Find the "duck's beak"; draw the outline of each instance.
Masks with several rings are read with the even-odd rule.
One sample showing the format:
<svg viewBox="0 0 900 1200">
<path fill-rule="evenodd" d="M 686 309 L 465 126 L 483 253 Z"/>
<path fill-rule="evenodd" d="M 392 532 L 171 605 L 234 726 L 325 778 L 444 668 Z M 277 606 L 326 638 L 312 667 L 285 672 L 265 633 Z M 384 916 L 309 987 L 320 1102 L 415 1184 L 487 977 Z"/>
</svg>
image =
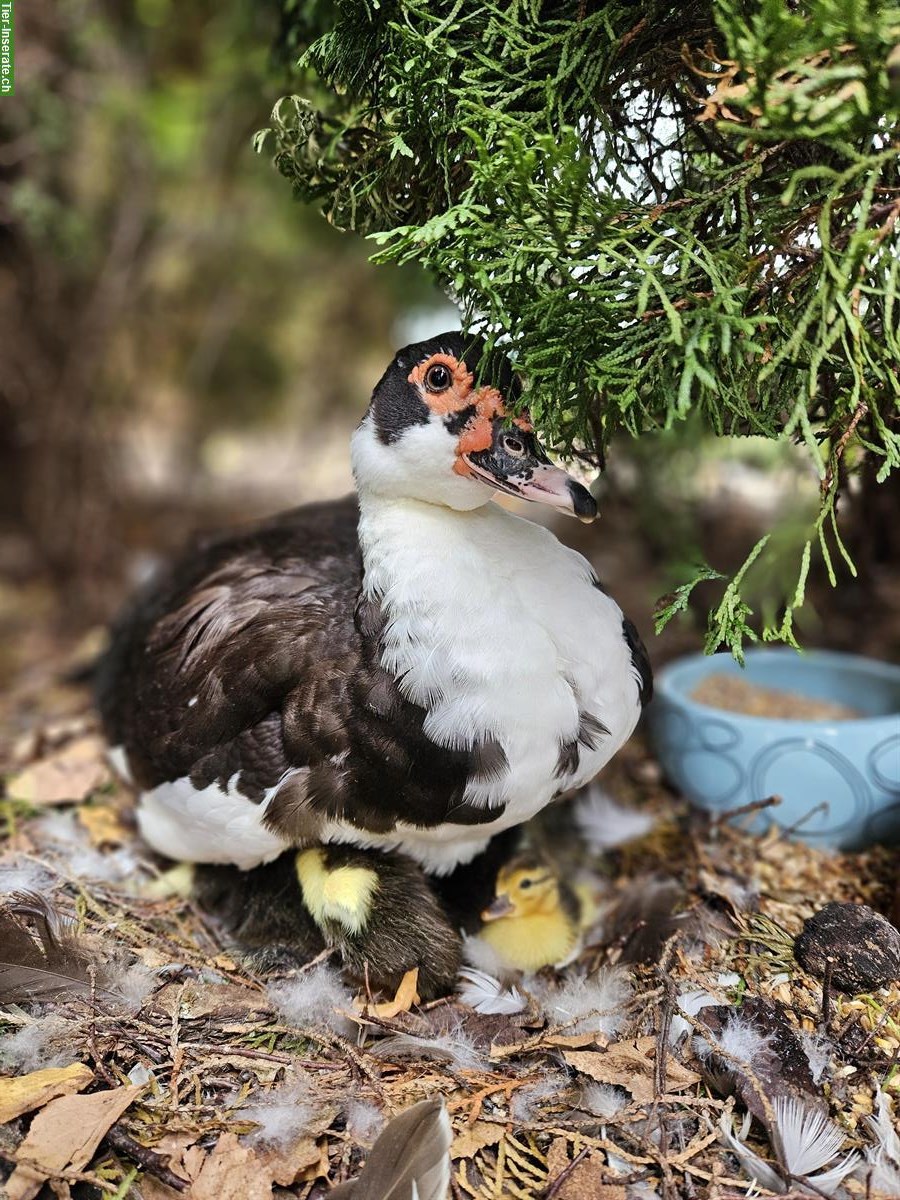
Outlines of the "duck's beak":
<svg viewBox="0 0 900 1200">
<path fill-rule="evenodd" d="M 497 895 L 490 905 L 482 911 L 481 916 L 482 921 L 488 922 L 511 915 L 514 911 L 514 907 L 508 894 L 502 893 Z"/>
<path fill-rule="evenodd" d="M 472 475 L 500 491 L 566 511 L 586 523 L 597 517 L 597 504 L 590 492 L 561 468 L 554 466 L 544 452 L 533 433 L 498 421 L 495 425 L 491 448 L 465 454 L 463 458 Z"/>
</svg>

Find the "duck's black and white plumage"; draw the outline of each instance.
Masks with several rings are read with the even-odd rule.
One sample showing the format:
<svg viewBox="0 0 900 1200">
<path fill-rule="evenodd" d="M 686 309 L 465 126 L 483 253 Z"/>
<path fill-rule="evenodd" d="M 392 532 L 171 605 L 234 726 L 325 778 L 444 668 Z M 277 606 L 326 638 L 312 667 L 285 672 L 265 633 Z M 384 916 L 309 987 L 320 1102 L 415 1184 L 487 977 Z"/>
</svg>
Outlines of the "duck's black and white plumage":
<svg viewBox="0 0 900 1200">
<path fill-rule="evenodd" d="M 590 518 L 597 511 L 589 493 L 546 458 L 525 418 L 510 422 L 503 405 L 518 386 L 506 361 L 481 364 L 481 348 L 453 333 L 402 349 L 381 379 L 351 445 L 358 497 L 296 509 L 251 530 L 204 544 L 147 592 L 120 624 L 101 674 L 100 705 L 116 760 L 140 791 L 139 822 L 146 840 L 169 858 L 252 867 L 275 858 L 286 846 L 338 842 L 400 849 L 434 874 L 471 860 L 495 833 L 527 819 L 557 796 L 589 781 L 630 736 L 652 687 L 646 654 L 635 631 L 583 558 L 546 530 L 489 502 L 498 488 Z"/>
</svg>

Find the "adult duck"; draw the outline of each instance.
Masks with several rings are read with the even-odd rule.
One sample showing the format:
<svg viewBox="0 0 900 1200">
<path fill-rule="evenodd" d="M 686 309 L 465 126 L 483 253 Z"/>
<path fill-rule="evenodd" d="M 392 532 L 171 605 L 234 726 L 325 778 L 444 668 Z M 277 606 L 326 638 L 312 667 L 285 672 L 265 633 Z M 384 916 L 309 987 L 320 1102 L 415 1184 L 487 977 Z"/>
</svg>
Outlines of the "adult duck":
<svg viewBox="0 0 900 1200">
<path fill-rule="evenodd" d="M 589 781 L 629 737 L 651 692 L 650 667 L 636 630 L 602 587 L 588 562 L 545 529 L 490 502 L 499 490 L 591 520 L 597 511 L 588 490 L 548 460 L 525 417 L 513 417 L 520 390 L 508 360 L 453 332 L 401 349 L 381 378 L 351 443 L 356 497 L 298 508 L 248 530 L 202 544 L 146 590 L 118 625 L 100 676 L 100 707 L 117 764 L 140 792 L 139 821 L 144 838 L 159 852 L 174 859 L 252 867 L 276 858 L 287 846 L 339 843 L 401 851 L 435 875 L 471 860 L 496 833 L 528 819 L 555 798 Z"/>
</svg>

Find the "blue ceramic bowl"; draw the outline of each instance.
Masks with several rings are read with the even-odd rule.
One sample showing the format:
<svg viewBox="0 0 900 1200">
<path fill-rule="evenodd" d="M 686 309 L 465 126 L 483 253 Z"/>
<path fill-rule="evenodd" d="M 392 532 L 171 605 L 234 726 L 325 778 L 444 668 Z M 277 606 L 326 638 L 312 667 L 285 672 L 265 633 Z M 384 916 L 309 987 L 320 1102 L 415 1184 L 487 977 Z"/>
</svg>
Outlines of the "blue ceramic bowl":
<svg viewBox="0 0 900 1200">
<path fill-rule="evenodd" d="M 690 801 L 713 812 L 731 810 L 771 795 L 780 795 L 783 803 L 758 813 L 746 826 L 760 833 L 773 822 L 810 844 L 841 849 L 858 849 L 875 842 L 900 842 L 900 667 L 857 656 L 816 650 L 800 655 L 791 649 L 760 649 L 748 651 L 744 670 L 727 654 L 690 656 L 667 666 L 656 680 L 656 697 L 648 712 L 652 742 L 666 776 Z M 750 683 L 844 704 L 864 714 L 859 719 L 823 720 L 769 718 L 728 711 L 697 702 L 690 695 L 706 675 L 741 674 Z"/>
</svg>

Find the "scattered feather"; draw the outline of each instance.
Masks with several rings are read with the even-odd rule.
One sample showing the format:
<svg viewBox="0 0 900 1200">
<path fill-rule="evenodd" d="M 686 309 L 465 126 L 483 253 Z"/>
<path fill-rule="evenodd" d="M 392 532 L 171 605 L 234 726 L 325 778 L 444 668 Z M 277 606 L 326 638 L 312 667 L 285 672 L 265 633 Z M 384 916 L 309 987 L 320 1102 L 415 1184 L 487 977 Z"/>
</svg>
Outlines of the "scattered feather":
<svg viewBox="0 0 900 1200">
<path fill-rule="evenodd" d="M 784 1170 L 789 1176 L 805 1178 L 819 1190 L 826 1191 L 839 1186 L 841 1182 L 859 1163 L 859 1155 L 851 1153 L 827 1170 L 816 1174 L 838 1155 L 847 1133 L 829 1119 L 824 1113 L 793 1096 L 778 1096 L 773 1103 L 774 1121 L 771 1135 L 774 1148 Z"/>
<path fill-rule="evenodd" d="M 257 1123 L 257 1128 L 250 1136 L 250 1141 L 273 1146 L 284 1146 L 293 1142 L 305 1132 L 322 1107 L 305 1078 L 292 1078 L 269 1090 L 257 1092 L 250 1103 L 244 1105 L 240 1110 L 241 1116 Z"/>
<path fill-rule="evenodd" d="M 72 927 L 47 900 L 35 893 L 19 893 L 7 898 L 0 911 L 0 1004 L 50 1000 L 67 993 L 89 993 L 121 1002 L 125 997 L 120 989 L 127 979 L 119 967 L 104 960 L 88 940 L 75 934 Z M 139 979 L 137 974 L 129 984 L 129 993 L 135 993 L 131 983 Z"/>
<path fill-rule="evenodd" d="M 138 1063 L 128 1072 L 127 1077 L 130 1083 L 136 1086 L 143 1086 L 149 1083 L 154 1077 L 152 1072 L 145 1063 Z"/>
<path fill-rule="evenodd" d="M 458 993 L 463 1002 L 481 1014 L 514 1014 L 524 1011 L 527 1006 L 526 1000 L 515 986 L 505 987 L 501 981 L 488 973 L 471 968 L 464 968 L 459 972 L 463 982 Z"/>
<path fill-rule="evenodd" d="M 365 1143 L 369 1143 L 383 1130 L 385 1123 L 385 1116 L 380 1107 L 374 1103 L 360 1098 L 352 1097 L 344 1106 L 346 1129 L 353 1137 Z"/>
<path fill-rule="evenodd" d="M 426 1058 L 450 1063 L 460 1069 L 484 1069 L 486 1065 L 483 1055 L 476 1049 L 473 1039 L 459 1029 L 454 1031 L 430 1037 L 421 1037 L 411 1034 L 399 1034 L 387 1037 L 372 1047 L 371 1053 L 376 1057 L 389 1060 L 407 1058 Z"/>
<path fill-rule="evenodd" d="M 564 1025 L 569 1033 L 601 1033 L 612 1037 L 623 1027 L 626 1016 L 625 1006 L 632 996 L 632 986 L 625 973 L 612 969 L 601 969 L 592 975 L 570 979 L 560 987 L 549 984 L 538 983 L 534 990 L 549 1021 L 557 1025 Z"/>
<path fill-rule="evenodd" d="M 333 1189 L 329 1195 L 339 1200 L 446 1200 L 450 1190 L 452 1130 L 443 1097 L 433 1097 L 411 1107 L 389 1122 L 373 1147 L 358 1178 Z"/>
<path fill-rule="evenodd" d="M 49 890 L 53 881 L 53 876 L 42 865 L 22 860 L 15 860 L 0 866 L 0 898 L 17 893 L 34 893 L 43 894 Z"/>
<path fill-rule="evenodd" d="M 693 1027 L 685 1017 L 695 1017 L 704 1007 L 717 1005 L 721 1002 L 705 989 L 693 989 L 680 994 L 677 1001 L 677 1006 L 681 1015 L 675 1014 L 670 1022 L 669 1037 L 669 1045 L 675 1045 L 683 1035 L 691 1031 Z"/>
<path fill-rule="evenodd" d="M 737 1159 L 748 1178 L 772 1192 L 780 1195 L 788 1189 L 776 1170 L 752 1150 L 742 1139 L 748 1133 L 750 1120 L 749 1113 L 739 1136 L 733 1132 L 733 1118 L 728 1114 L 722 1114 L 719 1126 L 720 1138 Z"/>
<path fill-rule="evenodd" d="M 866 1163 L 858 1172 L 867 1186 L 867 1192 L 891 1196 L 900 1194 L 900 1140 L 896 1131 L 891 1103 L 885 1093 L 879 1088 L 875 1096 L 874 1113 L 865 1118 L 866 1125 L 876 1144 L 867 1148 L 865 1153 Z"/>
<path fill-rule="evenodd" d="M 593 1083 L 585 1086 L 581 1094 L 580 1107 L 586 1111 L 605 1120 L 611 1119 L 626 1107 L 630 1100 L 624 1089 L 617 1086 L 599 1083 Z"/>
<path fill-rule="evenodd" d="M 697 1035 L 693 1040 L 694 1051 L 702 1061 L 706 1061 L 720 1051 L 742 1063 L 752 1067 L 763 1059 L 770 1057 L 771 1051 L 772 1034 L 763 1034 L 753 1022 L 742 1017 L 738 1011 L 734 1011 L 728 1017 L 720 1033 L 711 1033 L 712 1042 L 705 1036 Z"/>
<path fill-rule="evenodd" d="M 355 1027 L 351 1020 L 343 1014 L 351 1011 L 352 995 L 343 983 L 337 970 L 326 964 L 321 964 L 294 977 L 269 985 L 268 990 L 269 997 L 277 1009 L 286 1020 L 299 1027 L 323 1025 L 341 1034 L 350 1033 Z"/>
<path fill-rule="evenodd" d="M 588 788 L 584 796 L 577 804 L 575 810 L 575 819 L 582 836 L 592 850 L 599 853 L 635 840 L 646 835 L 653 828 L 654 819 L 650 814 L 621 805 L 597 784 Z"/>
<path fill-rule="evenodd" d="M 509 969 L 502 961 L 497 951 L 486 941 L 475 935 L 464 936 L 462 950 L 464 960 L 477 970 L 494 977 L 503 980 L 515 977 L 518 973 Z"/>
<path fill-rule="evenodd" d="M 544 1078 L 535 1083 L 517 1089 L 510 1097 L 509 1112 L 511 1120 L 523 1125 L 531 1124 L 539 1115 L 543 1103 L 551 1099 L 557 1099 L 570 1085 L 569 1077 L 564 1072 L 550 1072 L 545 1074 Z"/>
<path fill-rule="evenodd" d="M 808 1061 L 813 1081 L 817 1084 L 821 1081 L 835 1054 L 835 1048 L 832 1042 L 822 1035 L 800 1030 L 799 1037 L 801 1046 Z"/>
<path fill-rule="evenodd" d="M 76 877 L 111 883 L 132 882 L 142 866 L 142 861 L 132 846 L 123 846 L 118 849 L 101 851 L 92 846 L 84 827 L 78 822 L 74 811 L 58 812 L 54 811 L 42 816 L 35 824 L 35 832 L 44 844 L 52 848 L 65 863 L 69 872 Z"/>
<path fill-rule="evenodd" d="M 72 1062 L 74 1052 L 73 1025 L 58 1014 L 50 1013 L 24 1025 L 13 1033 L 5 1033 L 0 1041 L 0 1064 L 20 1074 L 45 1067 L 61 1066 Z"/>
</svg>

